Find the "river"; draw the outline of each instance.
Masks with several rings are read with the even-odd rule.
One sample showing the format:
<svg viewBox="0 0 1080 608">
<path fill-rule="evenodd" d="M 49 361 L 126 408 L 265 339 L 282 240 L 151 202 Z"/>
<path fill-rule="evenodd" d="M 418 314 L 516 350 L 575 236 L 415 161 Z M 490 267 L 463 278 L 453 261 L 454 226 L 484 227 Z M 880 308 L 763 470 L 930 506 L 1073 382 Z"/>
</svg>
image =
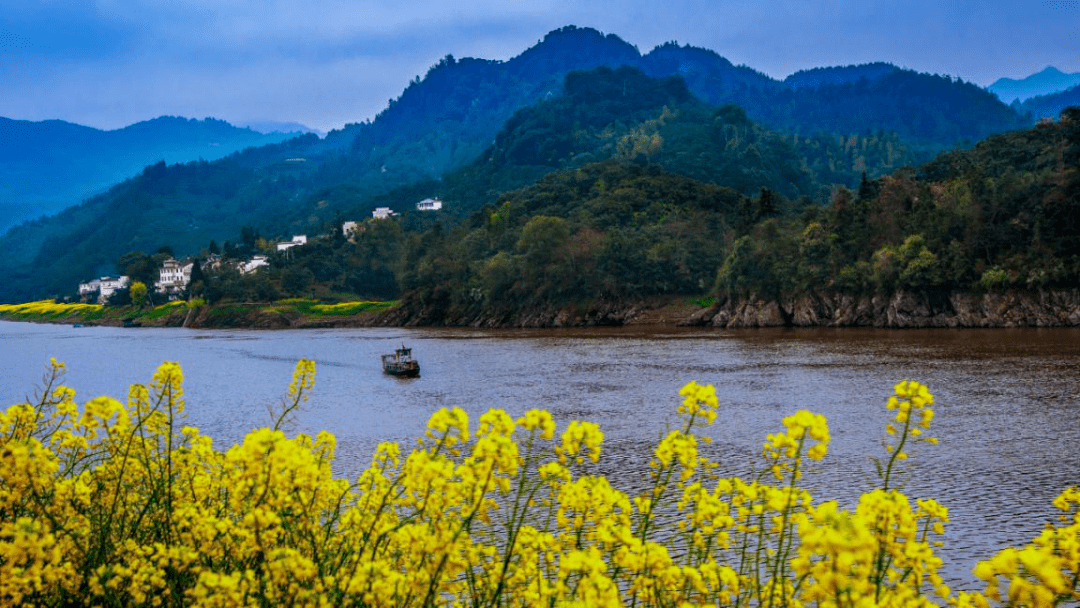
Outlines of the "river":
<svg viewBox="0 0 1080 608">
<path fill-rule="evenodd" d="M 607 436 L 600 469 L 626 491 L 638 486 L 650 450 L 674 416 L 680 386 L 691 380 L 715 384 L 722 408 L 716 424 L 705 432 L 714 439 L 709 454 L 721 463 L 721 473 L 744 474 L 756 465 L 764 435 L 782 429 L 781 418 L 801 408 L 827 415 L 833 440 L 827 458 L 803 480 L 818 499 L 835 498 L 848 505 L 874 484 L 872 458 L 882 454 L 887 398 L 895 381 L 912 378 L 928 385 L 936 397 L 936 415 L 931 432 L 942 443 L 917 447 L 906 465 L 905 491 L 912 497 L 936 498 L 950 509 L 951 523 L 946 526 L 947 577 L 957 587 L 975 588 L 969 569 L 1004 545 L 1025 543 L 1055 514 L 1050 502 L 1061 490 L 1080 481 L 1080 329 L 917 330 L 822 329 L 733 331 L 672 328 L 533 330 L 413 329 L 340 329 L 281 331 L 85 328 L 0 322 L 0 405 L 22 401 L 39 386 L 50 356 L 67 363 L 66 384 L 77 390 L 79 402 L 105 393 L 123 399 L 128 383 L 147 382 L 161 360 L 179 361 L 185 370 L 188 419 L 223 448 L 236 442 L 250 429 L 267 424 L 286 391 L 296 360 L 307 357 L 317 363 L 315 387 L 291 428 L 295 432 L 333 431 L 338 439 L 338 473 L 351 476 L 364 467 L 378 441 L 395 440 L 407 448 L 422 432 L 429 414 L 443 406 L 461 406 L 474 418 L 488 408 L 503 408 L 514 416 L 536 406 L 550 410 L 561 427 L 575 418 L 599 423 Z M 403 343 L 412 347 L 423 368 L 420 379 L 400 379 L 382 375 L 378 356 Z"/>
</svg>

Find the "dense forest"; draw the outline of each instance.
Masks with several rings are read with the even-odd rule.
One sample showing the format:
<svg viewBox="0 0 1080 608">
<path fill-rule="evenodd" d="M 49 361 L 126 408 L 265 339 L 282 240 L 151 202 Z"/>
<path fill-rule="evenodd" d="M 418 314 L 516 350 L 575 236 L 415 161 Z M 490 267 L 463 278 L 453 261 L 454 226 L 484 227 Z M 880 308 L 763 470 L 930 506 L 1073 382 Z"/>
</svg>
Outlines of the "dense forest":
<svg viewBox="0 0 1080 608">
<path fill-rule="evenodd" d="M 1080 111 L 1070 108 L 1058 122 L 989 138 L 973 149 L 945 154 L 930 163 L 862 183 L 858 189 L 836 188 L 827 205 L 801 203 L 765 188 L 753 196 L 668 173 L 656 165 L 608 162 L 550 174 L 535 184 L 511 194 L 455 230 L 427 230 L 404 256 L 399 278 L 411 305 L 430 322 L 457 322 L 519 314 L 523 307 L 575 304 L 588 308 L 600 300 L 667 294 L 694 294 L 727 298 L 780 298 L 824 290 L 864 295 L 901 289 L 934 293 L 1073 287 L 1080 283 Z"/>
<path fill-rule="evenodd" d="M 63 293 L 78 281 L 113 271 L 115 259 L 129 251 L 154 251 L 165 243 L 181 255 L 194 254 L 212 240 L 225 241 L 247 225 L 277 237 L 317 231 L 343 213 L 358 218 L 383 205 L 402 207 L 415 201 L 395 199 L 396 192 L 415 191 L 420 183 L 447 184 L 449 173 L 474 167 L 516 112 L 564 98 L 568 73 L 629 66 L 661 80 L 677 76 L 700 107 L 738 106 L 769 141 L 750 144 L 738 137 L 725 139 L 724 146 L 742 147 L 742 159 L 760 157 L 758 175 L 749 181 L 728 184 L 702 170 L 718 152 L 693 140 L 687 149 L 682 145 L 695 115 L 705 121 L 711 112 L 672 100 L 668 107 L 678 120 L 664 117 L 662 106 L 612 121 L 600 116 L 586 127 L 591 140 L 581 140 L 574 131 L 575 156 L 551 158 L 527 166 L 515 152 L 495 176 L 477 176 L 470 186 L 457 185 L 465 200 L 446 205 L 460 220 L 505 192 L 526 186 L 545 173 L 632 152 L 644 134 L 665 140 L 658 154 L 649 141 L 647 160 L 686 175 L 748 192 L 764 187 L 788 194 L 802 192 L 820 203 L 833 183 L 856 188 L 864 171 L 872 179 L 903 165 L 928 161 L 937 153 L 1025 125 L 1025 118 L 980 88 L 952 79 L 877 65 L 824 69 L 816 77 L 835 70 L 842 78 L 817 78 L 814 84 L 789 85 L 744 66 L 735 66 L 714 52 L 668 42 L 644 55 L 620 38 L 590 29 L 571 26 L 553 31 L 525 53 L 504 61 L 446 56 L 387 106 L 374 120 L 348 125 L 321 138 L 309 134 L 275 145 L 249 149 L 217 161 L 158 165 L 55 217 L 27 222 L 0 237 L 0 301 L 16 301 Z M 759 179 L 769 174 L 771 164 L 786 165 L 794 158 L 807 165 L 777 184 Z M 795 148 L 795 155 L 775 162 L 769 157 L 778 139 Z M 528 127 L 531 119 L 518 116 L 519 126 Z M 592 125 L 609 124 L 608 132 Z"/>
<path fill-rule="evenodd" d="M 459 222 L 437 214 L 412 211 L 397 217 L 370 221 L 350 240 L 332 223 L 329 237 L 272 257 L 271 268 L 245 277 L 235 272 L 211 273 L 194 284 L 194 295 L 209 300 L 267 301 L 291 296 L 333 301 L 358 296 L 377 299 L 402 298 L 409 323 L 513 324 L 530 312 L 570 307 L 582 312 L 659 296 L 691 297 L 703 302 L 718 299 L 779 299 L 826 292 L 866 296 L 904 290 L 930 294 L 1074 288 L 1080 280 L 1080 109 L 1070 108 L 1055 122 L 991 137 L 969 150 L 949 152 L 930 162 L 874 179 L 863 179 L 857 189 L 834 187 L 826 204 L 764 188 L 748 193 L 671 172 L 644 152 L 550 172 L 530 185 L 504 194 Z M 533 129 L 517 144 L 513 120 L 492 150 L 541 150 Z M 713 108 L 721 132 L 730 120 L 748 121 L 736 108 Z M 257 250 L 258 235 L 248 228 L 236 249 Z"/>
<path fill-rule="evenodd" d="M 233 255 L 269 254 L 270 267 L 250 276 L 203 276 L 200 296 L 217 299 L 263 300 L 289 296 L 398 298 L 425 306 L 437 302 L 446 321 L 475 311 L 577 299 L 792 292 L 807 286 L 857 290 L 886 289 L 909 283 L 908 263 L 932 253 L 942 270 L 924 285 L 940 289 L 982 286 L 987 270 L 1016 286 L 1033 260 L 1002 256 L 998 235 L 987 252 L 984 232 L 1012 233 L 997 223 L 1013 221 L 1021 213 L 1001 200 L 1034 195 L 1074 200 L 1067 150 L 1053 167 L 990 159 L 1028 158 L 1037 145 L 1068 147 L 1069 137 L 1046 143 L 1047 133 L 1065 133 L 1068 119 L 1016 132 L 1025 119 L 985 91 L 963 82 L 878 64 L 808 71 L 779 82 L 703 49 L 666 44 L 643 56 L 617 37 L 571 26 L 555 32 L 507 63 L 445 57 L 374 120 L 319 137 L 308 135 L 208 162 L 149 165 L 137 176 L 55 218 L 27 223 L 0 239 L 0 302 L 69 295 L 81 280 L 128 269 L 120 260 L 168 248 L 180 255 L 207 256 L 210 243 L 233 242 Z M 1061 237 L 1040 228 L 1035 237 L 1057 264 L 1044 284 L 1076 276 Z M 375 207 L 391 207 L 401 215 L 386 221 L 368 221 L 352 241 L 340 235 L 343 221 L 369 218 Z M 964 157 L 985 173 L 942 177 L 940 163 Z M 310 234 L 312 243 L 278 256 L 267 239 L 287 239 L 292 234 Z M 969 191 L 952 208 L 946 213 L 937 208 L 940 189 Z M 415 202 L 432 195 L 445 201 L 444 211 L 423 213 L 411 209 Z M 240 236 L 242 227 L 266 235 L 262 249 Z M 993 213 L 985 214 L 981 197 L 994 191 Z M 969 150 L 964 143 L 1009 130 Z M 941 231 L 922 222 L 957 224 Z M 1023 218 L 1049 210 L 1023 209 Z M 964 273 L 945 268 L 967 263 Z"/>
</svg>

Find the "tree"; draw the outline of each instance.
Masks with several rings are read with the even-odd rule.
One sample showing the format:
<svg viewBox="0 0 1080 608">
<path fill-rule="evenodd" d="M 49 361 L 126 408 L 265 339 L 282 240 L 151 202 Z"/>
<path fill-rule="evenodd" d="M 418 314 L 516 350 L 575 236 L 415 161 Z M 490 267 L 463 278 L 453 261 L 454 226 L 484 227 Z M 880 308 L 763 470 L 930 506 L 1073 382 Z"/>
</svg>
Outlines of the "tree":
<svg viewBox="0 0 1080 608">
<path fill-rule="evenodd" d="M 152 257 L 141 251 L 132 251 L 122 256 L 116 263 L 117 268 L 121 274 L 128 276 L 132 282 L 152 283 L 157 276 L 159 266 Z"/>
<path fill-rule="evenodd" d="M 145 302 L 148 292 L 146 284 L 140 281 L 133 281 L 129 288 L 130 298 L 133 305 L 141 308 Z"/>
<path fill-rule="evenodd" d="M 195 257 L 192 261 L 192 268 L 187 287 L 187 296 L 190 298 L 202 295 L 206 285 L 206 278 L 202 268 L 202 261 Z"/>
<path fill-rule="evenodd" d="M 126 306 L 132 303 L 130 288 L 124 288 L 118 289 L 111 294 L 105 303 L 110 306 Z"/>
</svg>

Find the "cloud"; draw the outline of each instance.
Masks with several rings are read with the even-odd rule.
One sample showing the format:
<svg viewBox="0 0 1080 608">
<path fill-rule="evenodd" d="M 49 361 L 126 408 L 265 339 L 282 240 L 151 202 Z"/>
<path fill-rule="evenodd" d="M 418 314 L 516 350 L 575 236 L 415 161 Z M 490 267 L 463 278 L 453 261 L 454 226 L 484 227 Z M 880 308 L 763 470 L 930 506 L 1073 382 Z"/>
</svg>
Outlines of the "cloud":
<svg viewBox="0 0 1080 608">
<path fill-rule="evenodd" d="M 986 84 L 1003 75 L 1024 76 L 1052 64 L 1066 71 L 1080 71 L 1077 2 L 1012 0 L 990 3 L 950 3 L 937 0 L 775 0 L 766 4 L 731 0 L 573 0 L 447 2 L 443 0 L 85 0 L 0 0 L 0 66 L 6 92 L 0 98 L 0 116 L 29 119 L 60 118 L 111 129 L 162 114 L 246 120 L 295 120 L 323 130 L 374 116 L 415 77 L 447 54 L 505 60 L 524 51 L 551 30 L 569 24 L 592 27 L 621 37 L 645 52 L 670 39 L 714 50 L 727 58 L 781 78 L 799 69 L 884 60 L 917 70 L 948 74 Z"/>
<path fill-rule="evenodd" d="M 95 58 L 110 57 L 123 51 L 130 40 L 110 19 L 91 4 L 79 2 L 66 3 L 44 1 L 40 2 L 0 2 L 3 19 L 0 26 L 0 43 L 6 52 L 0 61 L 24 60 L 30 57 L 38 57 L 55 59 L 72 58 Z"/>
</svg>

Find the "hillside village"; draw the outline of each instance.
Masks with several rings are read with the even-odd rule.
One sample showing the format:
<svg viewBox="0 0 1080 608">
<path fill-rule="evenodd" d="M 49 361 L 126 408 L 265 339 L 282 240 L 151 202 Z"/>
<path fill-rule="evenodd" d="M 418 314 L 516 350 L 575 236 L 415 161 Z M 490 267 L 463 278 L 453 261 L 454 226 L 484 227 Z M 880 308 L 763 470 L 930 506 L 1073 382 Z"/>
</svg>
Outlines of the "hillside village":
<svg viewBox="0 0 1080 608">
<path fill-rule="evenodd" d="M 244 258 L 230 258 L 218 253 L 211 253 L 201 260 L 190 257 L 180 260 L 170 257 L 163 260 L 157 271 L 157 278 L 153 286 L 153 294 L 166 301 L 173 301 L 190 297 L 188 288 L 192 281 L 195 265 L 199 264 L 199 271 L 204 275 L 232 270 L 243 276 L 250 275 L 271 264 L 267 254 L 257 254 Z M 128 275 L 108 275 L 78 284 L 79 301 L 86 303 L 111 304 L 117 294 L 131 289 L 133 282 Z M 390 219 L 401 215 L 388 207 L 379 207 L 372 211 L 372 218 L 362 221 L 348 220 L 341 224 L 342 237 L 353 244 L 358 235 L 366 231 L 370 222 Z M 294 247 L 303 247 L 309 243 L 308 235 L 292 235 L 290 240 L 272 242 L 273 252 L 287 255 Z M 443 202 L 437 198 L 427 198 L 415 204 L 416 211 L 440 211 L 443 207 Z M 323 235 L 320 239 L 329 240 L 331 235 Z M 130 297 L 121 299 L 127 304 Z"/>
</svg>

